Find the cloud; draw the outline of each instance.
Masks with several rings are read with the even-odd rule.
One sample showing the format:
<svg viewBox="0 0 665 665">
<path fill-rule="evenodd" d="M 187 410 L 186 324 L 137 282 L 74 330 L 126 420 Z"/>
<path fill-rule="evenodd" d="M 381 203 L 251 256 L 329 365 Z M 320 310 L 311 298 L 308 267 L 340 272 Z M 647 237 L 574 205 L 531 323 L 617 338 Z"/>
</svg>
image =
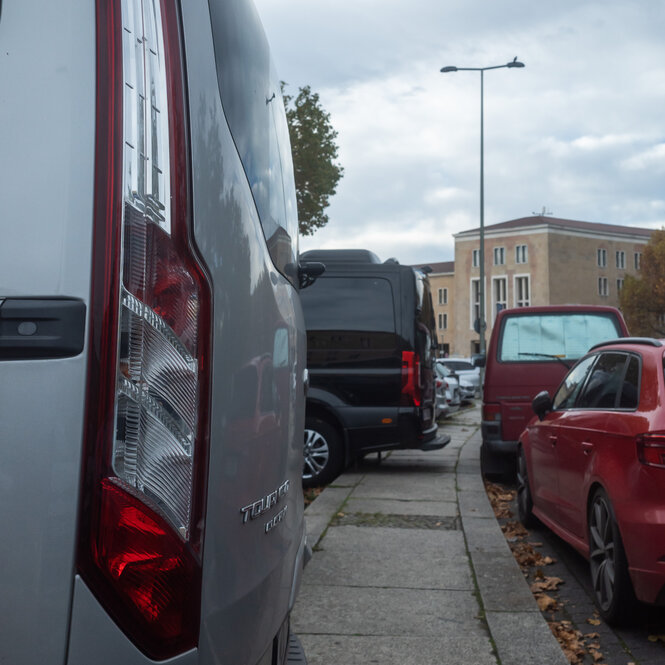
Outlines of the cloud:
<svg viewBox="0 0 665 665">
<path fill-rule="evenodd" d="M 535 3 L 530 0 L 456 2 L 444 0 L 257 0 L 281 77 L 294 87 L 309 84 L 318 93 L 339 135 L 339 159 L 346 171 L 328 210 L 331 224 L 303 242 L 303 246 L 369 247 L 383 257 L 396 256 L 401 262 L 445 261 L 453 258 L 453 233 L 478 226 L 480 155 L 480 76 L 478 72 L 439 73 L 442 65 L 481 66 L 504 63 L 516 56 L 526 64 L 525 69 L 488 71 L 484 77 L 484 160 L 486 225 L 528 215 L 546 205 L 557 217 L 642 226 L 665 225 L 663 198 L 665 85 L 665 4 L 648 0 L 562 0 L 556 3 Z"/>
</svg>

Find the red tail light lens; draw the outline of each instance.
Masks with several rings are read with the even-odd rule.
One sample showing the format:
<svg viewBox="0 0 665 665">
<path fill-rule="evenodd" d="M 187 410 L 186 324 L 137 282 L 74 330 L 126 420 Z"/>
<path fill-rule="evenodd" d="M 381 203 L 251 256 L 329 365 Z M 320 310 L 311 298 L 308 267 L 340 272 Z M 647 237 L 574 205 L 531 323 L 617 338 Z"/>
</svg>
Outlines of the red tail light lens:
<svg viewBox="0 0 665 665">
<path fill-rule="evenodd" d="M 207 451 L 211 299 L 208 281 L 190 238 L 189 171 L 179 24 L 175 0 L 97 0 L 97 133 L 95 187 L 95 226 L 86 437 L 77 569 L 102 605 L 137 646 L 153 659 L 164 659 L 195 647 L 198 642 L 203 524 Z"/>
<path fill-rule="evenodd" d="M 500 404 L 494 403 L 484 403 L 482 406 L 482 420 L 485 421 L 496 422 L 501 421 L 501 408 Z"/>
<path fill-rule="evenodd" d="M 402 406 L 421 406 L 421 390 L 420 385 L 421 381 L 420 374 L 420 360 L 417 353 L 410 351 L 402 351 Z"/>
<path fill-rule="evenodd" d="M 665 468 L 665 432 L 653 432 L 643 434 L 638 436 L 636 441 L 638 458 L 642 464 L 661 468 Z"/>
</svg>

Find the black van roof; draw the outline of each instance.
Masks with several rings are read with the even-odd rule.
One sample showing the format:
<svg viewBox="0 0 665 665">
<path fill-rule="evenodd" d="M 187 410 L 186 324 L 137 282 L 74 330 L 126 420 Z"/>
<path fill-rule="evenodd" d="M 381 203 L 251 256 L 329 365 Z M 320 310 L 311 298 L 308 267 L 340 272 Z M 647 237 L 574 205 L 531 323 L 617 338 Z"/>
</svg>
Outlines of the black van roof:
<svg viewBox="0 0 665 665">
<path fill-rule="evenodd" d="M 364 249 L 331 249 L 327 250 L 322 249 L 318 250 L 309 250 L 301 255 L 301 260 L 309 262 L 321 262 L 327 265 L 339 263 L 370 264 L 380 264 L 382 263 L 378 256 L 372 251 Z M 397 264 L 398 260 L 391 258 L 384 263 Z"/>
</svg>

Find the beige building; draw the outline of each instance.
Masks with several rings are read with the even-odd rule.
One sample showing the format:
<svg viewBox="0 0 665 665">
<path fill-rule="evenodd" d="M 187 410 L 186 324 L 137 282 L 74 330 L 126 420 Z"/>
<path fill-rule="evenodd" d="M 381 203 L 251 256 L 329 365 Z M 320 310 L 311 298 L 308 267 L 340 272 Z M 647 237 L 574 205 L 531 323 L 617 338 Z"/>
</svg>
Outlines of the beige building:
<svg viewBox="0 0 665 665">
<path fill-rule="evenodd" d="M 627 274 L 635 275 L 639 269 L 642 252 L 651 235 L 650 229 L 559 219 L 546 216 L 531 216 L 485 227 L 485 313 L 488 341 L 496 314 L 501 308 L 553 304 L 600 304 L 618 306 L 620 289 Z M 466 356 L 479 351 L 479 334 L 473 330 L 479 315 L 479 228 L 455 234 L 455 261 L 431 264 L 430 282 L 432 287 L 438 341 L 443 354 Z"/>
</svg>

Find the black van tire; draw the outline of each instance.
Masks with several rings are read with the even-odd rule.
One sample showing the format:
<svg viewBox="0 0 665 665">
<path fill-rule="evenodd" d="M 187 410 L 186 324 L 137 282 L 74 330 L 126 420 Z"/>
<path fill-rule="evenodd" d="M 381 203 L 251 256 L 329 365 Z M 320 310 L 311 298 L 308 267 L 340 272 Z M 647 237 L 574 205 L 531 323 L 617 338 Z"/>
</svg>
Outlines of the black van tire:
<svg viewBox="0 0 665 665">
<path fill-rule="evenodd" d="M 304 488 L 326 485 L 336 478 L 343 468 L 344 456 L 342 441 L 337 429 L 327 421 L 314 417 L 307 417 L 305 422 L 304 443 L 304 461 L 302 481 Z"/>
<path fill-rule="evenodd" d="M 628 564 L 619 529 L 610 500 L 604 489 L 598 488 L 594 494 L 589 507 L 588 522 L 589 560 L 592 586 L 595 602 L 601 616 L 610 624 L 619 625 L 628 623 L 639 605 L 635 595 L 629 573 Z"/>
</svg>

